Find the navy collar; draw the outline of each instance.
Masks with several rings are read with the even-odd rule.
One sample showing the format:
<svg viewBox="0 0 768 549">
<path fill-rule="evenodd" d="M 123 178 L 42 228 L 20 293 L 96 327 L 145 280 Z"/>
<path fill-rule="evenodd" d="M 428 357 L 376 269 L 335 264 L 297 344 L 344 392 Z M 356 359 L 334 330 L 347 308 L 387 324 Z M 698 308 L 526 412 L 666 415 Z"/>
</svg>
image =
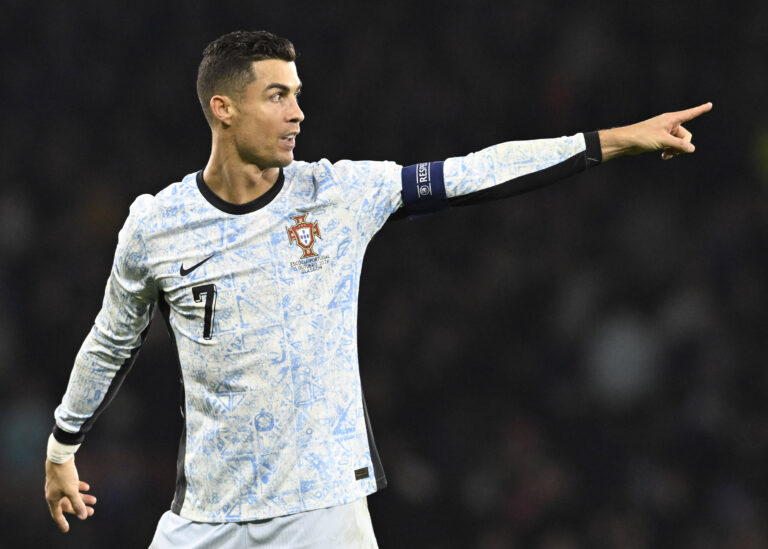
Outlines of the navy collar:
<svg viewBox="0 0 768 549">
<path fill-rule="evenodd" d="M 275 198 L 282 188 L 284 183 L 284 176 L 283 169 L 280 168 L 279 175 L 276 181 L 267 192 L 252 201 L 242 204 L 236 204 L 225 201 L 213 192 L 206 184 L 203 177 L 203 169 L 196 173 L 196 180 L 199 191 L 210 204 L 223 212 L 236 215 L 240 215 L 254 212 L 266 206 Z"/>
</svg>

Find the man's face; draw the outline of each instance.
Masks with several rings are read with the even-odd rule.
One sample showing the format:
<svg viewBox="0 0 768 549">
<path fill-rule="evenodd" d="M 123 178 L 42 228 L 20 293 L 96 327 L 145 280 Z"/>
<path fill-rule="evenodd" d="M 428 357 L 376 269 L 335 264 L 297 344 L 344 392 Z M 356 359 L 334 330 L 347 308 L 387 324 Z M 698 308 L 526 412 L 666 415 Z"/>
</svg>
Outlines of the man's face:
<svg viewBox="0 0 768 549">
<path fill-rule="evenodd" d="M 236 151 L 244 162 L 252 163 L 263 169 L 288 166 L 293 160 L 293 151 L 300 123 L 305 118 L 296 101 L 301 88 L 301 83 L 298 77 L 295 63 L 276 59 L 270 59 L 252 63 L 256 78 L 246 88 L 240 100 L 235 102 L 235 114 L 232 118 L 230 129 L 234 138 Z"/>
</svg>

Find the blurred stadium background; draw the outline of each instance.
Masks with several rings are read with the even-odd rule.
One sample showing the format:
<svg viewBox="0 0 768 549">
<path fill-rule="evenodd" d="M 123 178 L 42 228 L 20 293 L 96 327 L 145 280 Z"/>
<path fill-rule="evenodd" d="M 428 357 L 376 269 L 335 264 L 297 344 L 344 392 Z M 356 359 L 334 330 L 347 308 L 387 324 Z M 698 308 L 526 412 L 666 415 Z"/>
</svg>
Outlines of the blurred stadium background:
<svg viewBox="0 0 768 549">
<path fill-rule="evenodd" d="M 195 71 L 205 43 L 229 30 L 265 28 L 292 39 L 298 48 L 306 117 L 297 149 L 298 159 L 388 159 L 408 164 L 467 153 L 504 140 L 557 136 L 636 121 L 661 112 L 714 101 L 715 111 L 691 123 L 697 154 L 663 163 L 656 154 L 622 159 L 533 194 L 384 228 L 369 248 L 361 289 L 360 354 L 364 388 L 390 487 L 369 500 L 381 548 L 578 549 L 704 548 L 751 549 L 768 547 L 768 421 L 766 357 L 768 136 L 768 2 L 599 2 L 530 1 L 358 2 L 68 2 L 1 0 L 0 11 L 3 184 L 0 188 L 0 461 L 0 548 L 145 548 L 172 495 L 179 428 L 178 380 L 164 327 L 156 323 L 141 356 L 111 408 L 100 419 L 78 455 L 78 467 L 99 498 L 95 517 L 63 537 L 49 518 L 43 495 L 43 448 L 74 357 L 98 310 L 119 228 L 135 195 L 155 191 L 206 164 L 210 137 L 194 92 Z"/>
</svg>

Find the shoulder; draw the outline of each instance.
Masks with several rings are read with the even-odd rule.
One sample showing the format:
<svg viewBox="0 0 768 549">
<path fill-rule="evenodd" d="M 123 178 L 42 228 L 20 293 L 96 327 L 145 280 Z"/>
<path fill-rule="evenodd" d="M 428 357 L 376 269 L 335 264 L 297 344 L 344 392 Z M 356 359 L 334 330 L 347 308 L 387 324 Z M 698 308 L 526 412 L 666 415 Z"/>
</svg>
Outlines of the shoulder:
<svg viewBox="0 0 768 549">
<path fill-rule="evenodd" d="M 167 186 L 154 195 L 143 195 L 138 198 L 148 197 L 154 200 L 154 207 L 156 211 L 190 202 L 199 200 L 200 195 L 197 183 L 197 171 L 187 175 L 180 181 L 171 184 Z"/>
<path fill-rule="evenodd" d="M 153 215 L 157 210 L 157 199 L 155 196 L 148 194 L 142 194 L 135 198 L 129 209 L 129 216 L 138 219 L 144 219 Z"/>
<path fill-rule="evenodd" d="M 143 194 L 138 196 L 130 206 L 128 221 L 145 233 L 150 233 L 168 224 L 166 218 L 185 217 L 184 212 L 188 214 L 195 206 L 199 207 L 201 200 L 196 181 L 196 172 L 184 177 L 181 181 L 170 184 L 155 194 Z"/>
<path fill-rule="evenodd" d="M 283 169 L 283 171 L 286 182 L 297 180 L 321 180 L 333 177 L 332 170 L 332 164 L 326 158 L 321 160 L 312 162 L 300 161 L 294 161 Z"/>
<path fill-rule="evenodd" d="M 343 159 L 335 162 L 325 159 L 314 162 L 295 162 L 285 168 L 286 180 L 290 177 L 309 177 L 321 184 L 325 182 L 358 183 L 365 181 L 378 181 L 395 177 L 399 177 L 402 166 L 394 162 L 388 161 L 354 160 Z"/>
<path fill-rule="evenodd" d="M 379 180 L 389 178 L 396 176 L 399 177 L 402 167 L 397 163 L 390 161 L 363 160 L 359 161 L 345 160 L 341 160 L 333 164 L 333 168 L 342 178 L 357 181 L 361 179 L 372 180 Z"/>
<path fill-rule="evenodd" d="M 131 203 L 125 224 L 121 233 L 126 233 L 126 236 L 130 235 L 138 237 L 154 224 L 153 221 L 157 218 L 158 206 L 156 197 L 149 194 L 142 194 L 135 198 L 135 200 Z"/>
<path fill-rule="evenodd" d="M 121 232 L 121 239 L 143 239 L 164 225 L 162 219 L 169 209 L 172 210 L 182 205 L 193 197 L 196 189 L 195 184 L 194 174 L 190 174 L 178 182 L 173 183 L 164 188 L 154 195 L 150 194 L 143 194 L 136 197 L 130 205 L 128 215 Z"/>
</svg>

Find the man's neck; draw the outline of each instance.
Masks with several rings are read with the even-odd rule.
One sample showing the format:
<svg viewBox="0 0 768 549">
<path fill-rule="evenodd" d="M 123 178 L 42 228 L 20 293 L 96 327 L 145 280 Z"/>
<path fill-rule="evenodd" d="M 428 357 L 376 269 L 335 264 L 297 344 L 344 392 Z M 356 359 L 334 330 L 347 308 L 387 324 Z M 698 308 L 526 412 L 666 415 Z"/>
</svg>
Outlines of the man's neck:
<svg viewBox="0 0 768 549">
<path fill-rule="evenodd" d="M 204 181 L 211 191 L 225 201 L 234 204 L 243 204 L 253 201 L 267 192 L 275 183 L 279 177 L 280 169 L 276 167 L 263 169 L 253 164 L 245 164 L 238 158 L 221 158 L 214 149 L 203 173 Z"/>
</svg>

